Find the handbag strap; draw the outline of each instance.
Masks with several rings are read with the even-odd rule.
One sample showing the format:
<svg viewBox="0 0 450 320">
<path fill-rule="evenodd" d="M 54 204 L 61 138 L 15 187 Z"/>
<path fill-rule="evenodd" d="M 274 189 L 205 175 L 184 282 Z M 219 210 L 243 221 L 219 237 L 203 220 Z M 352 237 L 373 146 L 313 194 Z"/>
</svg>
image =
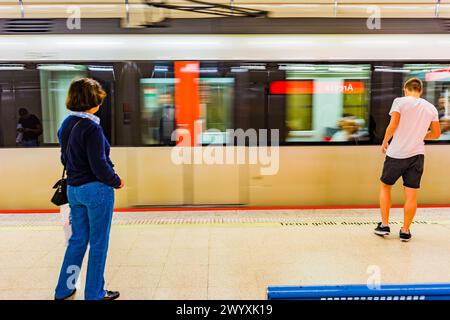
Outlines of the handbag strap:
<svg viewBox="0 0 450 320">
<path fill-rule="evenodd" d="M 81 119 L 77 121 L 75 125 L 71 128 L 68 140 L 67 139 L 67 144 L 65 152 L 65 158 L 63 171 L 62 175 L 62 179 L 64 179 L 66 172 L 66 167 L 68 159 L 68 153 L 71 139 L 74 128 L 80 123 L 82 119 Z"/>
</svg>

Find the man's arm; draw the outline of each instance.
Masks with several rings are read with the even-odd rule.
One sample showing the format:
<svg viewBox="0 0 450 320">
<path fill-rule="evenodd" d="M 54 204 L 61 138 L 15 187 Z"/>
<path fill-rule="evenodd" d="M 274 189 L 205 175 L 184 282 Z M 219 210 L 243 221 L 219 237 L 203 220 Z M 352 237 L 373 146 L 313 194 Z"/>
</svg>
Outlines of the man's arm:
<svg viewBox="0 0 450 320">
<path fill-rule="evenodd" d="M 424 139 L 425 140 L 432 140 L 437 139 L 439 138 L 441 134 L 441 130 L 439 121 L 432 121 L 431 124 L 430 129 L 426 135 Z"/>
<path fill-rule="evenodd" d="M 398 112 L 392 112 L 390 122 L 386 130 L 385 134 L 381 148 L 382 152 L 385 153 L 387 149 L 389 140 L 392 138 L 397 128 L 400 121 L 400 113 Z"/>
<path fill-rule="evenodd" d="M 36 134 L 39 135 L 41 134 L 43 130 L 42 131 L 42 126 L 39 124 L 35 126 L 37 127 L 33 129 L 29 128 L 25 128 L 24 127 L 23 132 L 31 132 Z"/>
<path fill-rule="evenodd" d="M 26 128 L 25 127 L 24 132 L 31 132 L 37 135 L 41 135 L 43 131 L 43 129 L 40 121 L 36 116 L 32 116 L 35 122 L 33 126 L 35 128 Z"/>
</svg>

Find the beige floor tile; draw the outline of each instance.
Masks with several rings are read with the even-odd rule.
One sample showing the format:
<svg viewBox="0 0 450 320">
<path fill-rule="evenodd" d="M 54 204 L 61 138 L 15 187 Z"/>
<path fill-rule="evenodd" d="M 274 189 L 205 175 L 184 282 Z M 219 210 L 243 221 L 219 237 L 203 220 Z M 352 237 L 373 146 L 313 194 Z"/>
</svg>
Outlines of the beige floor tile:
<svg viewBox="0 0 450 320">
<path fill-rule="evenodd" d="M 153 296 L 156 289 L 156 288 L 151 287 L 153 288 L 118 288 L 116 289 L 120 292 L 120 296 L 119 299 L 122 300 L 151 300 Z"/>
<path fill-rule="evenodd" d="M 246 266 L 242 264 L 223 264 L 219 265 L 209 265 L 208 286 L 211 287 L 231 286 L 238 287 L 254 287 L 258 285 L 257 278 L 257 273 Z"/>
<path fill-rule="evenodd" d="M 0 252 L 7 251 L 16 251 L 19 247 L 24 246 L 26 246 L 27 242 L 27 232 L 22 230 L 20 231 L 6 230 L 2 230 L 2 232 L 0 232 Z"/>
<path fill-rule="evenodd" d="M 359 210 L 356 215 L 345 210 L 334 210 L 332 214 L 327 212 L 286 210 L 275 213 L 271 211 L 228 213 L 189 213 L 189 219 L 195 216 L 204 219 L 211 216 L 237 219 L 241 216 L 257 218 L 264 217 L 291 219 L 291 215 L 303 224 L 286 227 L 273 225 L 265 227 L 253 227 L 249 224 L 224 226 L 216 225 L 148 225 L 122 224 L 113 226 L 105 276 L 106 288 L 121 291 L 123 299 L 265 299 L 268 285 L 364 284 L 375 271 L 382 283 L 413 283 L 450 282 L 449 229 L 450 209 L 419 209 L 418 220 L 435 220 L 440 223 L 417 223 L 412 226 L 413 238 L 410 243 L 401 243 L 398 238 L 398 230 L 401 225 L 401 210 L 393 210 L 392 235 L 383 239 L 373 235 L 374 222 L 379 220 L 378 210 Z M 51 299 L 64 253 L 64 235 L 61 229 L 23 229 L 19 227 L 0 232 L 0 299 Z M 84 262 L 77 299 L 83 299 L 84 284 L 87 266 Z M 158 219 L 184 219 L 181 213 L 158 213 Z M 327 221 L 346 221 L 353 220 L 356 225 L 325 225 Z"/>
<path fill-rule="evenodd" d="M 46 289 L 53 290 L 56 286 L 59 275 L 60 269 L 57 267 L 34 267 L 29 269 L 28 273 L 21 280 L 16 283 L 15 288 L 28 290 L 33 289 Z"/>
<path fill-rule="evenodd" d="M 146 249 L 133 248 L 128 252 L 126 257 L 122 263 L 123 266 L 145 266 L 150 265 L 163 264 L 167 261 L 169 253 L 169 247 L 163 247 L 159 248 L 155 247 L 153 248 L 144 248 Z"/>
<path fill-rule="evenodd" d="M 207 290 L 206 286 L 204 287 L 183 287 L 177 286 L 175 287 L 158 287 L 155 291 L 152 299 L 157 300 L 207 300 Z"/>
<path fill-rule="evenodd" d="M 171 248 L 173 239 L 170 237 L 163 237 L 159 240 L 150 240 L 146 237 L 141 235 L 142 236 L 138 236 L 138 238 L 134 245 L 133 245 L 132 249 L 167 249 Z M 157 244 L 159 243 L 160 245 Z"/>
<path fill-rule="evenodd" d="M 134 244 L 133 243 L 133 248 L 138 249 L 164 248 L 168 248 L 172 245 L 173 235 L 171 234 L 163 235 L 159 236 L 158 234 L 147 233 L 149 234 L 139 234 Z"/>
<path fill-rule="evenodd" d="M 109 248 L 112 250 L 121 250 L 126 251 L 131 249 L 137 240 L 138 236 L 137 234 L 130 233 L 128 236 L 122 232 L 119 234 L 114 234 L 112 231 L 110 238 L 109 244 Z"/>
<path fill-rule="evenodd" d="M 184 288 L 191 287 L 206 288 L 208 281 L 208 265 L 189 265 L 181 264 L 177 265 L 171 264 L 173 265 L 166 265 L 166 266 L 161 276 L 159 286 L 168 288 L 177 287 Z"/>
<path fill-rule="evenodd" d="M 121 288 L 156 288 L 160 280 L 161 274 L 157 274 L 153 272 L 154 270 L 144 267 L 129 267 L 121 266 L 114 275 L 109 282 L 109 286 L 115 290 L 119 290 Z"/>
<path fill-rule="evenodd" d="M 61 266 L 63 262 L 65 251 L 65 249 L 61 250 L 57 249 L 55 249 L 39 259 L 36 263 L 36 266 L 41 267 L 54 267 Z"/>
<path fill-rule="evenodd" d="M 218 287 L 208 287 L 208 300 L 263 300 L 267 299 L 266 289 L 258 287 L 239 287 L 222 286 Z"/>
<path fill-rule="evenodd" d="M 295 247 L 291 248 L 282 247 L 278 248 L 265 248 L 261 246 L 257 246 L 251 250 L 250 261 L 252 265 L 263 265 L 275 263 L 287 264 L 288 263 L 295 263 L 301 261 L 304 254 L 304 250 Z"/>
<path fill-rule="evenodd" d="M 113 279 L 121 267 L 117 266 L 112 266 L 107 264 L 105 268 L 105 272 L 104 279 L 105 277 L 106 287 L 110 288 L 109 287 L 110 280 Z M 86 268 L 84 268 L 84 271 L 86 271 Z"/>
<path fill-rule="evenodd" d="M 54 296 L 54 292 L 52 290 L 42 289 L 25 290 L 23 289 L 9 289 L 11 290 L 0 291 L 0 300 L 53 300 Z"/>
<path fill-rule="evenodd" d="M 175 232 L 173 240 L 171 247 L 173 248 L 177 248 L 181 249 L 185 248 L 190 249 L 201 249 L 209 247 L 209 229 L 205 228 L 180 228 Z"/>
<path fill-rule="evenodd" d="M 215 247 L 222 248 L 220 247 L 231 248 L 244 247 L 248 247 L 248 243 L 247 239 L 246 239 L 241 236 L 235 236 L 231 235 L 227 236 L 223 235 L 213 235 L 212 233 L 210 240 L 210 246 Z"/>
<path fill-rule="evenodd" d="M 107 264 L 113 266 L 120 266 L 126 262 L 128 254 L 130 250 L 131 249 L 126 249 L 114 250 L 114 248 L 109 248 L 108 253 L 107 260 Z M 88 257 L 88 251 L 85 257 L 86 263 L 89 260 L 86 260 Z"/>
<path fill-rule="evenodd" d="M 30 267 L 35 265 L 41 258 L 48 254 L 48 250 L 32 251 L 25 251 L 22 250 L 18 251 L 5 251 L 1 253 L 0 269 L 5 268 L 18 268 L 26 266 Z"/>
<path fill-rule="evenodd" d="M 217 265 L 236 264 L 252 264 L 254 260 L 250 253 L 247 249 L 236 248 L 236 251 L 229 248 L 227 250 L 223 250 L 217 247 L 211 247 L 209 251 L 209 264 Z"/>
<path fill-rule="evenodd" d="M 178 228 L 174 228 L 172 224 L 171 226 L 170 224 L 168 225 L 160 225 L 156 227 L 154 226 L 145 226 L 134 231 L 132 232 L 136 232 L 139 236 L 153 237 L 155 239 L 153 240 L 159 239 L 172 238 L 176 232 Z"/>
<path fill-rule="evenodd" d="M 208 248 L 206 247 L 204 248 L 171 248 L 168 255 L 167 260 L 167 264 L 170 265 L 208 265 Z"/>
<path fill-rule="evenodd" d="M 17 288 L 17 284 L 20 283 L 26 283 L 25 279 L 28 275 L 30 268 L 21 266 L 23 267 L 17 268 L 14 267 L 10 268 L 4 268 L 0 269 L 0 292 L 5 290 Z"/>
</svg>

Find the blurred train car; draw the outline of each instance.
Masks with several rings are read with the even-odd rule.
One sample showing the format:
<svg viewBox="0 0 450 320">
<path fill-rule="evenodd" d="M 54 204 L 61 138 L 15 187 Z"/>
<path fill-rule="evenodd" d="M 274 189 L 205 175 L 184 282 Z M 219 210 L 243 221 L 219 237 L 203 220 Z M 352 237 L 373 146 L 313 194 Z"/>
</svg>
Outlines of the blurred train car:
<svg viewBox="0 0 450 320">
<path fill-rule="evenodd" d="M 379 145 L 389 120 L 388 114 L 393 98 L 402 95 L 402 81 L 413 76 L 424 80 L 424 97 L 438 107 L 443 133 L 439 141 L 427 143 L 426 169 L 419 198 L 421 204 L 449 204 L 450 158 L 449 104 L 450 78 L 450 34 L 416 35 L 363 34 L 333 35 L 153 35 L 149 34 L 89 35 L 51 35 L 0 35 L 0 168 L 0 210 L 53 208 L 50 203 L 51 187 L 61 172 L 56 132 L 61 122 L 68 114 L 64 103 L 70 81 L 79 77 L 93 77 L 103 85 L 108 95 L 99 113 L 104 131 L 112 145 L 112 157 L 118 172 L 126 181 L 126 189 L 117 192 L 116 207 L 196 205 L 303 206 L 343 206 L 376 205 L 378 200 L 378 180 L 383 160 Z M 227 150 L 244 151 L 245 161 L 229 163 L 175 163 L 172 130 L 189 137 L 184 143 L 197 148 L 214 145 L 218 154 Z M 17 131 L 20 108 L 25 108 L 41 122 L 43 130 L 37 149 L 21 146 Z M 268 142 L 279 147 L 278 154 L 271 158 L 271 163 L 251 163 L 249 154 L 262 148 L 263 140 L 250 139 L 252 130 L 258 133 L 277 129 L 279 139 L 274 135 Z M 239 129 L 248 134 L 245 140 L 235 139 L 230 130 Z M 401 201 L 402 190 L 400 185 L 395 188 L 394 203 Z M 276 169 L 265 175 L 261 169 L 269 166 Z"/>
</svg>

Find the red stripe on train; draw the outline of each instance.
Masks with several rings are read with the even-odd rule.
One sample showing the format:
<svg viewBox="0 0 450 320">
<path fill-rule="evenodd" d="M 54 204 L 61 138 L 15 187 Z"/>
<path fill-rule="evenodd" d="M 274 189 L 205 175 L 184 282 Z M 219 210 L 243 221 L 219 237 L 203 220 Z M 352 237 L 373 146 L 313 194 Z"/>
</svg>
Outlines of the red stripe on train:
<svg viewBox="0 0 450 320">
<path fill-rule="evenodd" d="M 232 211 L 239 210 L 244 211 L 273 210 L 335 210 L 339 209 L 343 210 L 348 209 L 377 209 L 378 206 L 373 205 L 371 206 L 273 206 L 227 207 L 157 207 L 135 208 L 116 208 L 114 212 L 169 212 L 192 211 Z M 0 214 L 50 214 L 59 213 L 59 209 L 39 209 L 27 210 L 18 209 L 14 210 L 0 210 Z M 426 204 L 424 205 L 419 205 L 419 208 L 450 208 L 450 204 Z M 396 205 L 392 208 L 401 208 L 404 206 Z"/>
</svg>

